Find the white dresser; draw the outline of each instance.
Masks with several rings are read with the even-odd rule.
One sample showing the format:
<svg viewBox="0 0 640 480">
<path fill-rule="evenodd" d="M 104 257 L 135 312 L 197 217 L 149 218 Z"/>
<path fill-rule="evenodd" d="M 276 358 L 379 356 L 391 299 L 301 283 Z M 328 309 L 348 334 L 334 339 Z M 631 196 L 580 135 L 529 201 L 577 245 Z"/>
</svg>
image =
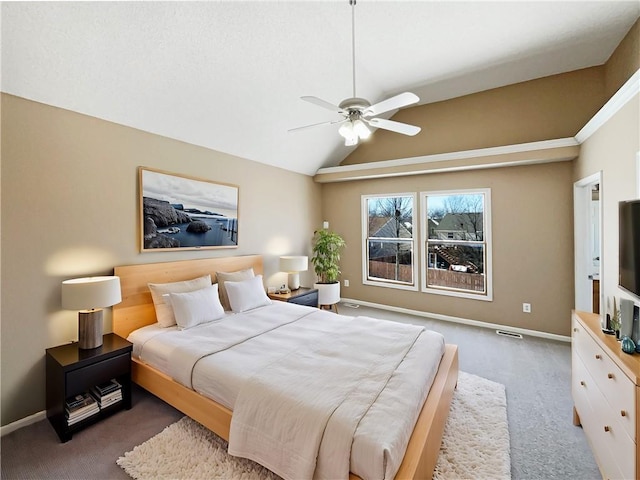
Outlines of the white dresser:
<svg viewBox="0 0 640 480">
<path fill-rule="evenodd" d="M 574 425 L 582 425 L 604 479 L 637 479 L 640 473 L 637 437 L 640 400 L 639 382 L 640 374 L 640 354 L 630 355 L 622 352 L 620 344 L 613 336 L 602 334 L 599 315 L 573 311 L 572 316 L 572 394 L 574 402 Z"/>
</svg>

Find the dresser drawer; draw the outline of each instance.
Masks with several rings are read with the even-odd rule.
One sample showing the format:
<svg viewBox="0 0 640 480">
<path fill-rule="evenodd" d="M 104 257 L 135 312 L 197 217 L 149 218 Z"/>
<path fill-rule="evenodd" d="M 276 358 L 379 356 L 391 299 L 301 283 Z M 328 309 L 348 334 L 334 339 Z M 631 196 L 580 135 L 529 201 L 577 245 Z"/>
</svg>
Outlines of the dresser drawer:
<svg viewBox="0 0 640 480">
<path fill-rule="evenodd" d="M 588 439 L 597 462 L 605 478 L 612 479 L 630 479 L 635 478 L 635 443 L 610 407 L 608 402 L 595 381 L 591 376 L 582 360 L 574 351 L 572 355 L 572 396 L 583 428 Z"/>
<path fill-rule="evenodd" d="M 636 400 L 636 386 L 622 371 L 580 324 L 575 322 L 573 330 L 574 349 L 580 357 L 609 404 L 609 411 L 615 416 L 619 423 L 626 431 L 628 436 L 635 441 L 636 437 L 636 414 L 635 410 Z"/>
</svg>

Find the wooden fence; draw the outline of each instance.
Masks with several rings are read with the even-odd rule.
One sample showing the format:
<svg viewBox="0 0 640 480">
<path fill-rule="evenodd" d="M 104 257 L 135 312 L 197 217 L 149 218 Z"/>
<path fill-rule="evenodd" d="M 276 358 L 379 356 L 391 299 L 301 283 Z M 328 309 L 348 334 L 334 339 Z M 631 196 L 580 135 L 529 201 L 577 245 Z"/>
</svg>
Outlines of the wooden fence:
<svg viewBox="0 0 640 480">
<path fill-rule="evenodd" d="M 458 272 L 449 270 L 429 268 L 427 273 L 428 277 L 427 282 L 429 286 L 436 286 L 481 292 L 485 292 L 485 280 L 484 275 L 472 273 Z"/>
<path fill-rule="evenodd" d="M 451 270 L 428 268 L 428 285 L 480 292 L 485 292 L 485 280 L 484 275 L 471 273 L 451 271 Z M 403 264 L 399 265 L 398 279 L 396 276 L 396 264 L 394 263 L 375 261 L 369 261 L 369 277 L 398 281 L 412 284 L 412 266 Z"/>
<path fill-rule="evenodd" d="M 396 278 L 396 264 L 394 263 L 375 261 L 369 261 L 369 277 L 391 280 L 394 280 L 411 284 L 413 283 L 412 278 L 412 269 L 411 265 L 400 264 L 399 267 L 398 278 Z"/>
</svg>

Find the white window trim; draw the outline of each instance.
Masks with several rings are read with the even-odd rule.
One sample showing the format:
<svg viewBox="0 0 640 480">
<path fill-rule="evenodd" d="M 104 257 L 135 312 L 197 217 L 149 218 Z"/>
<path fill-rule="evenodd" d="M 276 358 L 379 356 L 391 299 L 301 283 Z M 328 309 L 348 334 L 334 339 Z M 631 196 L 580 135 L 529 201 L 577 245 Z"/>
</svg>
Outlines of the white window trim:
<svg viewBox="0 0 640 480">
<path fill-rule="evenodd" d="M 463 292 L 456 290 L 451 290 L 431 288 L 427 288 L 427 263 L 421 260 L 420 268 L 421 276 L 421 292 L 484 301 L 493 301 L 492 262 L 492 241 L 491 214 L 492 208 L 490 188 L 477 188 L 475 189 L 456 189 L 440 191 L 436 191 L 420 192 L 420 198 L 419 211 L 425 210 L 425 215 L 427 214 L 425 206 L 427 196 L 440 195 L 447 195 L 477 193 L 483 193 L 485 196 L 485 206 L 483 214 L 484 228 L 484 237 L 486 244 L 485 277 L 486 285 L 486 294 L 482 295 Z M 426 245 L 428 238 L 428 231 L 427 233 L 428 220 L 420 218 L 420 259 L 427 259 Z"/>
<path fill-rule="evenodd" d="M 361 196 L 361 200 L 362 264 L 362 280 L 364 285 L 367 285 L 413 291 L 419 291 L 419 280 L 417 276 L 417 266 L 420 259 L 418 252 L 416 234 L 417 228 L 420 224 L 419 219 L 419 207 L 417 201 L 419 196 L 414 192 L 406 193 L 365 194 Z M 398 282 L 393 280 L 379 281 L 368 279 L 367 271 L 368 265 L 368 216 L 369 216 L 367 200 L 373 198 L 385 198 L 388 197 L 413 197 L 413 225 L 412 250 L 413 254 L 412 265 L 412 271 L 413 285 Z"/>
</svg>

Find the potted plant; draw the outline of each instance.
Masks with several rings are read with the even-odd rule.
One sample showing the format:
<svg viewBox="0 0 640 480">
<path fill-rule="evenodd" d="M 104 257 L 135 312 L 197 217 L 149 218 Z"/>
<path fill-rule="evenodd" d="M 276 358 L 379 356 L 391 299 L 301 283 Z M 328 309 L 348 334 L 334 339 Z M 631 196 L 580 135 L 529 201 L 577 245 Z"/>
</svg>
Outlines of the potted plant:
<svg viewBox="0 0 640 480">
<path fill-rule="evenodd" d="M 314 288 L 318 289 L 318 302 L 320 306 L 337 304 L 340 300 L 340 287 L 339 278 L 340 272 L 339 267 L 340 253 L 346 244 L 343 238 L 339 235 L 326 229 L 321 229 L 314 233 L 312 253 L 311 261 L 318 279 L 317 283 L 314 284 Z"/>
<path fill-rule="evenodd" d="M 620 330 L 622 325 L 621 318 L 621 311 L 617 307 L 616 303 L 616 299 L 617 298 L 613 297 L 613 312 L 610 319 L 610 326 L 614 333 L 615 333 L 616 339 L 620 339 L 621 335 L 620 334 Z"/>
</svg>

